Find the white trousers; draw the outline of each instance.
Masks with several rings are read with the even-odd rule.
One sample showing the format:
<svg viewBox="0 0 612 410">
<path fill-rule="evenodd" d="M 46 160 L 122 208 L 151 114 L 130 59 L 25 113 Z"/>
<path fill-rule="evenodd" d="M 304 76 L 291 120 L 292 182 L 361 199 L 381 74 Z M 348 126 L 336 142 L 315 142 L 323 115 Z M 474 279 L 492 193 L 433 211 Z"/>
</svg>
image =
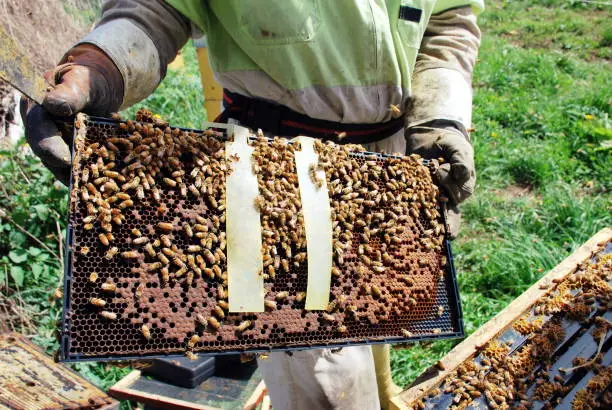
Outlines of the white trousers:
<svg viewBox="0 0 612 410">
<path fill-rule="evenodd" d="M 290 352 L 274 352 L 264 359 L 258 359 L 258 363 L 269 393 L 274 410 L 317 410 L 330 409 L 363 410 L 380 410 L 373 354 L 370 346 L 354 346 L 341 349 L 314 349 Z M 365 145 L 367 151 L 405 154 L 406 145 L 403 129 L 395 134 L 381 141 Z"/>
</svg>

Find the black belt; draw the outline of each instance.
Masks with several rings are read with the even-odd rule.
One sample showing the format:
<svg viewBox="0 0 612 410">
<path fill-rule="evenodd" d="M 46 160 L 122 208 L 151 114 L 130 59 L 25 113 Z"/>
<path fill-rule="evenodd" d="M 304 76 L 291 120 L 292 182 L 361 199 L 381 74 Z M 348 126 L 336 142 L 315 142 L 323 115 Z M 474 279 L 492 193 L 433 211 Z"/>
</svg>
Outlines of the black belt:
<svg viewBox="0 0 612 410">
<path fill-rule="evenodd" d="M 223 102 L 224 110 L 214 122 L 227 122 L 229 118 L 237 120 L 240 124 L 253 130 L 260 129 L 275 136 L 285 136 L 289 137 L 303 135 L 344 143 L 365 144 L 382 140 L 396 133 L 404 127 L 404 118 L 400 117 L 383 123 L 365 124 L 347 124 L 311 118 L 303 114 L 298 113 L 284 106 L 275 104 L 258 99 L 243 96 L 224 89 Z"/>
</svg>

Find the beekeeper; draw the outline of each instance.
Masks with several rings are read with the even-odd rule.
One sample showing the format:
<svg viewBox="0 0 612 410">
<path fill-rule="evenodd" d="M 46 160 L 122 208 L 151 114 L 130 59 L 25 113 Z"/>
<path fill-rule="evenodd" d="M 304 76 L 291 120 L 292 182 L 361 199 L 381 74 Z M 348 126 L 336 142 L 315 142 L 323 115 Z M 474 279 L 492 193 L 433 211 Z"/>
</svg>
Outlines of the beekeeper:
<svg viewBox="0 0 612 410">
<path fill-rule="evenodd" d="M 52 116 L 69 116 L 80 111 L 102 116 L 133 105 L 152 93 L 166 74 L 167 67 L 190 36 L 194 25 L 207 35 L 211 62 L 217 81 L 223 86 L 225 110 L 219 120 L 231 121 L 280 136 L 307 135 L 327 139 L 346 134 L 342 142 L 362 144 L 371 151 L 417 153 L 426 158 L 445 158 L 437 176 L 450 195 L 450 226 L 456 235 L 459 219 L 457 205 L 472 194 L 475 184 L 474 158 L 468 132 L 471 122 L 471 77 L 481 37 L 475 15 L 484 8 L 484 0 L 169 0 L 109 0 L 104 3 L 101 19 L 96 28 L 70 50 L 47 78 L 52 83 L 42 106 L 34 106 L 27 114 L 26 137 L 35 152 L 60 180 L 67 182 L 71 163 L 69 146 L 59 135 Z M 358 346 L 337 350 L 323 349 L 273 353 L 259 364 L 275 409 L 387 409 L 389 397 L 398 391 L 390 379 L 388 346 Z"/>
</svg>

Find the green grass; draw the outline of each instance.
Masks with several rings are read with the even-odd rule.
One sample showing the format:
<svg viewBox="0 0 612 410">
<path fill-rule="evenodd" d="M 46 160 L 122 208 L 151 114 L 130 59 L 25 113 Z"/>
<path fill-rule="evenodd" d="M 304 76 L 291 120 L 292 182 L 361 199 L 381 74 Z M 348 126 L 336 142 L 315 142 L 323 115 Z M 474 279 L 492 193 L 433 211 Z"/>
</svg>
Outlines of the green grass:
<svg viewBox="0 0 612 410">
<path fill-rule="evenodd" d="M 501 1 L 487 1 L 488 9 L 480 19 L 484 37 L 474 78 L 474 142 L 478 175 L 478 187 L 475 194 L 463 207 L 464 221 L 460 238 L 454 243 L 466 331 L 472 333 L 583 242 L 603 227 L 612 225 L 611 179 L 609 171 L 612 167 L 610 113 L 612 76 L 609 65 L 612 31 L 609 7 L 583 4 L 577 1 Z M 61 262 L 52 255 L 59 252 L 58 227 L 63 230 L 67 208 L 67 189 L 53 185 L 50 174 L 18 146 L 15 150 L 0 153 L 0 207 L 19 225 L 46 244 L 52 252 L 45 250 L 6 219 L 0 219 L 0 305 L 22 306 L 33 324 L 13 319 L 15 326 L 34 336 L 34 340 L 51 353 L 58 347 L 55 337 L 59 308 L 47 298 L 60 283 Z M 139 104 L 165 117 L 174 125 L 198 128 L 206 118 L 194 48 L 188 45 L 183 51 L 185 68 L 170 72 L 154 94 Z M 393 377 L 398 384 L 406 385 L 455 345 L 455 340 L 413 346 L 410 350 L 395 350 L 392 355 Z M 100 387 L 107 388 L 129 370 L 103 364 L 79 364 L 74 367 Z"/>
<path fill-rule="evenodd" d="M 478 176 L 478 185 L 475 195 L 462 207 L 464 218 L 461 236 L 454 244 L 466 330 L 468 334 L 476 330 L 577 247 L 603 227 L 612 225 L 610 196 L 612 160 L 610 149 L 612 134 L 610 126 L 610 86 L 612 78 L 606 59 L 610 57 L 610 10 L 568 1 L 487 1 L 488 9 L 480 20 L 484 36 L 474 77 L 474 124 L 476 131 L 473 135 Z M 392 352 L 392 369 L 394 380 L 401 385 L 409 384 L 427 367 L 433 364 L 458 342 L 444 341 Z"/>
</svg>

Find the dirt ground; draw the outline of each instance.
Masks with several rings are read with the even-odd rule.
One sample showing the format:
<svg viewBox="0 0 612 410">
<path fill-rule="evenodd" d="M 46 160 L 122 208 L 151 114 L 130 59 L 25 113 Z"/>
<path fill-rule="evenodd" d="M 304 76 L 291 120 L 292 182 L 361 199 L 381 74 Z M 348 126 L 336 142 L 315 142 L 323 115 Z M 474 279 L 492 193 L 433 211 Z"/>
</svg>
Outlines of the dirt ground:
<svg viewBox="0 0 612 410">
<path fill-rule="evenodd" d="M 22 53 L 26 55 L 34 66 L 37 72 L 41 73 L 53 67 L 60 59 L 65 51 L 91 28 L 93 19 L 99 9 L 101 0 L 67 0 L 63 1 L 55 0 L 0 0 L 0 28 L 4 29 L 16 43 Z M 18 117 L 16 91 L 11 87 L 0 80 L 0 147 L 5 147 L 14 142 L 16 131 L 21 125 Z"/>
<path fill-rule="evenodd" d="M 59 60 L 65 51 L 81 37 L 91 29 L 92 10 L 98 8 L 101 0 L 27 0 L 0 0 L 0 23 L 30 60 L 41 73 L 53 67 Z"/>
</svg>

